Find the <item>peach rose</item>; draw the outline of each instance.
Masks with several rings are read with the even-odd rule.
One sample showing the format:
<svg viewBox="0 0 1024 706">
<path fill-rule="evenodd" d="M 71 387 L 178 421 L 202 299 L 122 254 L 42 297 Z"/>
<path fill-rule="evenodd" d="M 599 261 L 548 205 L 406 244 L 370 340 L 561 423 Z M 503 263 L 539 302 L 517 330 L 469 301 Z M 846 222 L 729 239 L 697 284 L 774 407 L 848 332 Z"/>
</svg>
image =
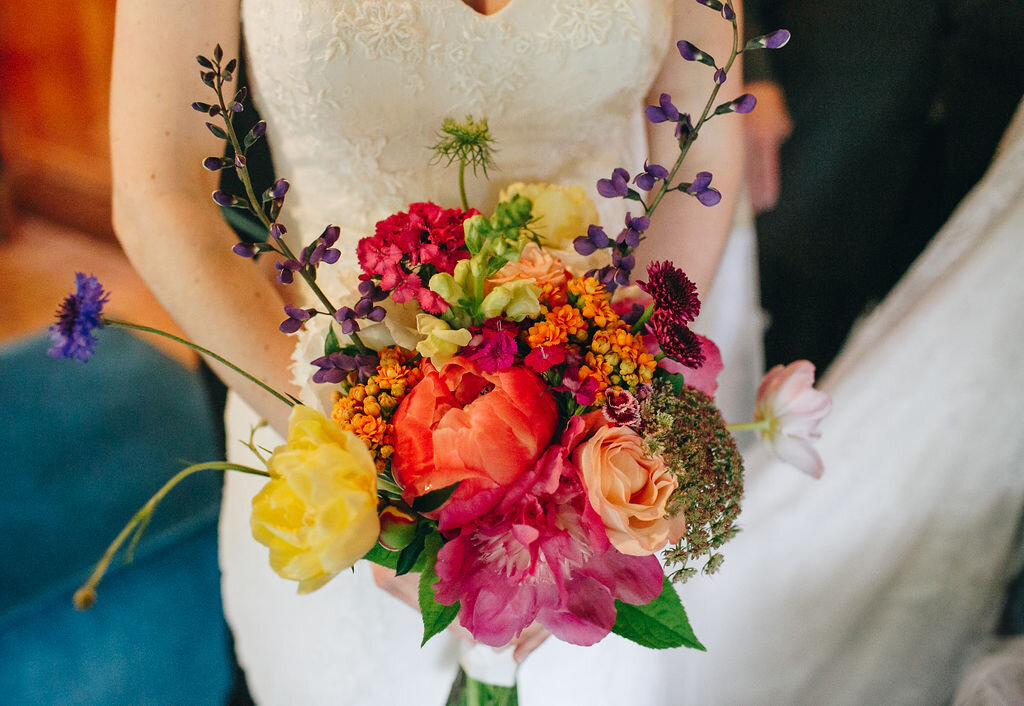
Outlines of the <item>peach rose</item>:
<svg viewBox="0 0 1024 706">
<path fill-rule="evenodd" d="M 572 459 L 581 472 L 591 506 L 601 516 L 610 542 L 620 553 L 636 556 L 649 555 L 663 548 L 668 541 L 676 542 L 685 532 L 685 518 L 682 513 L 673 517 L 666 517 L 667 502 L 678 484 L 660 456 L 647 454 L 639 435 L 628 427 L 601 425 L 573 451 Z"/>
<path fill-rule="evenodd" d="M 542 291 L 542 298 L 554 307 L 565 303 L 565 290 L 568 278 L 564 262 L 531 242 L 524 247 L 518 261 L 508 263 L 494 275 L 486 280 L 486 284 L 488 289 L 520 279 L 533 279 L 535 283 Z"/>
</svg>

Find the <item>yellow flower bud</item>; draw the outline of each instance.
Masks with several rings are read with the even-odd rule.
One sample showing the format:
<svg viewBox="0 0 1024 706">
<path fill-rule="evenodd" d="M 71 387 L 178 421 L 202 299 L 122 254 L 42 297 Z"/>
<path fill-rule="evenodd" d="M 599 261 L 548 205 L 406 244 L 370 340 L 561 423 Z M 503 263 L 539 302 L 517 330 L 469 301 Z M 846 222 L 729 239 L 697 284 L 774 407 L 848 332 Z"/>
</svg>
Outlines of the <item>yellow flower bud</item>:
<svg viewBox="0 0 1024 706">
<path fill-rule="evenodd" d="M 465 296 L 463 287 L 458 283 L 452 275 L 445 273 L 437 273 L 430 278 L 428 286 L 430 290 L 442 297 L 448 304 L 454 306 Z"/>
<path fill-rule="evenodd" d="M 271 479 L 254 498 L 251 525 L 254 538 L 269 548 L 271 568 L 284 578 L 299 581 L 298 593 L 307 593 L 315 590 L 365 555 L 376 543 L 379 532 L 375 463 L 366 446 L 357 436 L 342 429 L 319 413 L 307 407 L 295 405 L 290 419 L 287 443 L 276 448 L 267 463 Z"/>
</svg>

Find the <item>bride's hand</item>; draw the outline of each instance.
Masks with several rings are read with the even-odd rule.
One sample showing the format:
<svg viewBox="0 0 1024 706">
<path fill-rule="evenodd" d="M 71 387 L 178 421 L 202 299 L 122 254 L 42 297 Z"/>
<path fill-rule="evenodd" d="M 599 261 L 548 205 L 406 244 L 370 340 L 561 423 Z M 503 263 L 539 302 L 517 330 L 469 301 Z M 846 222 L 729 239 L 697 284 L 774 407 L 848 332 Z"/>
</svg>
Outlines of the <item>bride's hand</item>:
<svg viewBox="0 0 1024 706">
<path fill-rule="evenodd" d="M 378 586 L 419 612 L 418 592 L 419 588 L 419 574 L 410 573 L 397 577 L 394 571 L 376 564 L 371 564 L 374 578 Z M 516 661 L 521 663 L 551 635 L 547 630 L 535 622 L 529 626 L 515 639 L 509 643 L 515 646 L 513 655 Z M 448 629 L 456 638 L 466 642 L 473 642 L 472 635 L 457 622 L 453 622 Z"/>
</svg>

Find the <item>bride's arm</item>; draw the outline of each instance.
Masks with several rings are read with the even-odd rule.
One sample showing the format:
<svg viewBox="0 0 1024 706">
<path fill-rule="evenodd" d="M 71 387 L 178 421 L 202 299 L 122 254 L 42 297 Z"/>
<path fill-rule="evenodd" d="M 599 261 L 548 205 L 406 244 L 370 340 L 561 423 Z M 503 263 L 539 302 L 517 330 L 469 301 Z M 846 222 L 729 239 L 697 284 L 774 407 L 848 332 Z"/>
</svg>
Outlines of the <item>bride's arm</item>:
<svg viewBox="0 0 1024 706">
<path fill-rule="evenodd" d="M 743 167 L 742 116 L 725 115 L 706 122 L 676 178 L 689 182 L 698 171 L 710 171 L 714 175 L 712 185 L 723 194 L 722 202 L 713 207 L 704 207 L 694 198 L 680 194 L 670 194 L 660 204 L 645 242 L 638 252 L 640 259 L 635 275 L 636 279 L 645 280 L 646 263 L 655 260 L 671 260 L 683 269 L 697 285 L 702 296 L 708 292 L 729 233 L 741 183 Z M 713 69 L 705 65 L 683 60 L 676 47 L 677 40 L 688 40 L 714 57 L 721 67 L 727 60 L 732 47 L 732 27 L 720 14 L 691 0 L 676 0 L 671 46 L 649 97 L 649 104 L 657 105 L 660 93 L 669 93 L 680 112 L 689 112 L 696 123 L 713 86 Z M 652 161 L 670 168 L 679 154 L 672 126 L 665 124 L 648 124 L 648 135 Z M 715 104 L 737 97 L 742 91 L 741 59 L 737 58 Z"/>
<path fill-rule="evenodd" d="M 239 42 L 239 0 L 178 0 L 171 2 L 120 0 L 117 7 L 111 94 L 111 131 L 114 229 L 127 255 L 154 293 L 192 340 L 215 351 L 282 392 L 293 392 L 287 371 L 293 341 L 276 329 L 284 318 L 282 298 L 274 285 L 253 263 L 234 254 L 231 248 L 236 239 L 210 198 L 218 177 L 200 167 L 203 157 L 223 154 L 224 144 L 205 129 L 203 117 L 188 107 L 195 100 L 210 101 L 210 91 L 200 82 L 196 54 L 210 55 L 218 41 L 232 55 Z M 218 374 L 279 430 L 286 428 L 288 406 L 231 372 L 220 368 Z"/>
</svg>

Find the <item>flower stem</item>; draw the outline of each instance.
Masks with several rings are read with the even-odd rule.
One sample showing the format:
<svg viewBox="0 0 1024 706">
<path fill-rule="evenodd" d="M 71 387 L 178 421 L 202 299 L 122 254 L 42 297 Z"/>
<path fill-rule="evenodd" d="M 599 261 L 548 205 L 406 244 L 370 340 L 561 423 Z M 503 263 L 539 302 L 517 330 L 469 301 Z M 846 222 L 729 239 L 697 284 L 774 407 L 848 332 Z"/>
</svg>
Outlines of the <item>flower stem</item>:
<svg viewBox="0 0 1024 706">
<path fill-rule="evenodd" d="M 753 421 L 745 423 L 729 424 L 726 425 L 726 429 L 731 432 L 740 431 L 766 431 L 771 428 L 772 420 L 767 418 L 761 420 Z"/>
<path fill-rule="evenodd" d="M 289 406 L 294 406 L 295 400 L 277 391 L 251 374 L 210 350 L 192 342 L 162 330 L 117 319 L 103 317 L 103 324 L 155 334 L 176 342 L 209 357 L 233 370 L 260 387 Z"/>
<path fill-rule="evenodd" d="M 379 476 L 378 475 L 377 481 L 379 488 L 384 491 L 401 496 L 402 494 L 402 488 L 396 484 Z"/>
<path fill-rule="evenodd" d="M 207 470 L 234 470 L 255 475 L 270 477 L 267 472 L 241 465 L 225 462 L 206 462 L 189 466 L 177 473 L 169 480 L 140 508 L 108 547 L 85 583 L 74 594 L 74 606 L 80 610 L 88 610 L 96 601 L 96 588 L 120 547 L 133 532 L 139 535 L 148 523 L 159 502 L 180 482 L 196 472 Z M 133 541 L 133 545 L 139 540 L 137 535 Z"/>
<path fill-rule="evenodd" d="M 465 174 L 466 160 L 460 158 L 458 175 L 460 196 L 462 205 L 464 211 L 469 210 L 468 200 L 465 185 Z"/>
</svg>

